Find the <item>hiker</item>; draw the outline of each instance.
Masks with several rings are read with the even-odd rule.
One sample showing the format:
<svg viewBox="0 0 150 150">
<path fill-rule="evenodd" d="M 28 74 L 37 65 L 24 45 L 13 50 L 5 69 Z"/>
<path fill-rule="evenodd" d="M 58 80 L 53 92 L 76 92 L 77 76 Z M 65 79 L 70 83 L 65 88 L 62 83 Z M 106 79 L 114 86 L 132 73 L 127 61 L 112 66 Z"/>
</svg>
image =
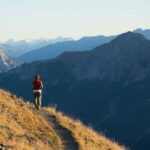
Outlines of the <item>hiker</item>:
<svg viewBox="0 0 150 150">
<path fill-rule="evenodd" d="M 34 97 L 35 107 L 36 108 L 39 110 L 41 106 L 42 91 L 43 86 L 42 82 L 40 78 L 40 75 L 36 75 L 34 80 L 33 83 L 33 93 Z"/>
</svg>

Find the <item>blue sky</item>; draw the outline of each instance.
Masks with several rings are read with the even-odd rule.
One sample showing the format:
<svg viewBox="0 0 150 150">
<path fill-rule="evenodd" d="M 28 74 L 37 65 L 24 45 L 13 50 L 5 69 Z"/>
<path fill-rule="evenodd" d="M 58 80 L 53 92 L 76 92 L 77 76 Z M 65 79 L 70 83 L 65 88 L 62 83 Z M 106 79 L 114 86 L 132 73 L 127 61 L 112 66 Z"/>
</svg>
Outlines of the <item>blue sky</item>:
<svg viewBox="0 0 150 150">
<path fill-rule="evenodd" d="M 150 0 L 0 0 L 0 42 L 8 39 L 13 38 L 17 40 L 22 39 L 31 39 L 43 37 L 44 38 L 54 38 L 59 36 L 68 37 L 79 38 L 82 36 L 86 35 L 86 36 L 103 34 L 108 35 L 115 34 L 141 27 L 144 28 L 150 28 Z"/>
</svg>

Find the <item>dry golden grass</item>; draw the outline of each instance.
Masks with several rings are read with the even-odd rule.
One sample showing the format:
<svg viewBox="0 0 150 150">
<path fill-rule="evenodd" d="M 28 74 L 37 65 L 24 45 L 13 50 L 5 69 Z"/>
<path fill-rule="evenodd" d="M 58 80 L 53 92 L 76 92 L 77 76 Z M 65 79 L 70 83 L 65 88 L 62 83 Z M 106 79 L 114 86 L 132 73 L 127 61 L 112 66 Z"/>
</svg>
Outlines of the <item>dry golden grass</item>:
<svg viewBox="0 0 150 150">
<path fill-rule="evenodd" d="M 28 108 L 30 106 L 24 102 L 20 99 L 18 99 L 13 95 L 9 93 L 2 90 L 0 90 L 0 144 L 8 145 L 11 146 L 16 150 L 52 150 L 57 149 L 55 150 L 60 150 L 62 149 L 62 145 L 61 140 L 55 133 L 49 124 L 41 117 L 37 115 L 32 110 Z"/>
<path fill-rule="evenodd" d="M 126 148 L 122 146 L 120 146 L 115 142 L 111 140 L 110 140 L 103 135 L 96 132 L 91 128 L 83 125 L 81 122 L 82 121 L 72 119 L 71 117 L 68 117 L 64 115 L 60 112 L 56 112 L 55 108 L 47 108 L 47 111 L 55 115 L 57 119 L 58 122 L 64 127 L 69 130 L 72 134 L 72 135 L 76 141 L 79 145 L 79 149 L 82 150 L 125 150 Z"/>
<path fill-rule="evenodd" d="M 17 97 L 5 91 L 0 90 L 0 144 L 3 144 L 7 146 L 12 146 L 14 150 L 63 150 L 63 143 L 61 139 L 52 128 L 51 123 L 44 119 L 44 111 L 48 112 L 48 114 L 56 116 L 57 122 L 71 133 L 73 137 L 78 144 L 80 150 L 125 150 L 125 148 L 112 141 L 108 139 L 103 135 L 96 132 L 92 129 L 83 125 L 79 120 L 74 120 L 64 115 L 60 112 L 56 112 L 56 108 L 43 108 L 42 111 L 37 112 L 31 104 L 27 104 L 21 99 L 15 98 Z"/>
</svg>

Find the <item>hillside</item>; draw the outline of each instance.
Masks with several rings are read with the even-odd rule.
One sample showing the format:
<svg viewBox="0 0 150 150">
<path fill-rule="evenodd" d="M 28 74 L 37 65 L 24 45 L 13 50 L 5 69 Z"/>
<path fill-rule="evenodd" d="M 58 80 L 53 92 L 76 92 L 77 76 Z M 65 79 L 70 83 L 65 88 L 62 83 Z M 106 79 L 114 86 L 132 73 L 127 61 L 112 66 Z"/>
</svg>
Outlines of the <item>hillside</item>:
<svg viewBox="0 0 150 150">
<path fill-rule="evenodd" d="M 76 121 L 70 118 L 63 115 L 62 113 L 58 112 L 53 108 L 43 108 L 42 110 L 38 111 L 33 108 L 32 104 L 26 103 L 21 99 L 19 99 L 14 95 L 5 91 L 0 90 L 0 147 L 2 148 L 18 150 L 42 150 L 40 149 L 49 150 L 78 150 L 76 149 L 83 150 L 121 150 L 126 149 L 107 139 L 102 135 L 95 132 L 91 129 L 83 125 L 80 121 L 76 120 Z"/>
<path fill-rule="evenodd" d="M 72 41 L 59 42 L 54 44 L 51 44 L 47 46 L 37 49 L 34 50 L 19 57 L 19 60 L 26 62 L 31 62 L 35 60 L 42 60 L 47 59 L 54 58 L 66 51 L 85 51 L 90 50 L 96 47 L 105 43 L 107 43 L 111 41 L 111 40 L 115 38 L 115 36 L 96 36 L 94 37 L 84 37 L 76 41 L 72 40 Z"/>
<path fill-rule="evenodd" d="M 81 52 L 67 52 L 56 58 L 51 60 L 37 61 L 25 64 L 15 69 L 0 75 L 0 86 L 28 100 L 32 101 L 32 95 L 31 91 L 32 81 L 36 73 L 40 73 L 44 84 L 43 99 L 44 99 L 43 103 L 46 107 L 50 104 L 57 104 L 57 109 L 80 119 L 87 125 L 91 124 L 95 130 L 105 132 L 105 135 L 122 143 L 133 149 L 141 150 L 145 144 L 145 150 L 150 150 L 150 142 L 149 124 L 150 120 L 147 114 L 150 114 L 149 104 L 150 94 L 149 96 L 150 82 L 150 42 L 141 35 L 129 32 L 119 36 L 110 43 L 97 47 L 91 51 Z"/>
</svg>

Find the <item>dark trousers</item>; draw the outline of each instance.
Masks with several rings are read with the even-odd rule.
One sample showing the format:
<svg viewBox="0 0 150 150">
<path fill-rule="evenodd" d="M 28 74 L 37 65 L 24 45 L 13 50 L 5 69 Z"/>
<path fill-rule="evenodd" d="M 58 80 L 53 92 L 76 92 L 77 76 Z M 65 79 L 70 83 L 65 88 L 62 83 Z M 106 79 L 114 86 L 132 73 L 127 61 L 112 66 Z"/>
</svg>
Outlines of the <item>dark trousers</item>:
<svg viewBox="0 0 150 150">
<path fill-rule="evenodd" d="M 41 101 L 42 95 L 40 92 L 35 92 L 33 93 L 34 97 L 35 107 L 38 109 L 40 109 L 41 105 Z"/>
</svg>

